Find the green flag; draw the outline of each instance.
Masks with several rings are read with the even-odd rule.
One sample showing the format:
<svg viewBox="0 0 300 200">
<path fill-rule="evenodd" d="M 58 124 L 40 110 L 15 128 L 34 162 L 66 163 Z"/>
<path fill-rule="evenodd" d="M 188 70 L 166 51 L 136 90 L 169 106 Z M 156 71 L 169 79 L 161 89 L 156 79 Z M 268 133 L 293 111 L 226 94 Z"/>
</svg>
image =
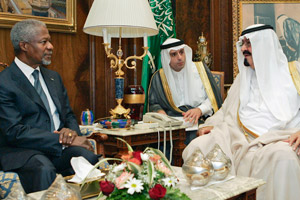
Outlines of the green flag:
<svg viewBox="0 0 300 200">
<path fill-rule="evenodd" d="M 144 57 L 143 61 L 142 76 L 141 85 L 143 86 L 145 93 L 145 99 L 144 114 L 147 110 L 148 98 L 148 88 L 151 76 L 157 70 L 161 68 L 160 53 L 160 45 L 168 38 L 176 37 L 175 25 L 172 8 L 171 0 L 148 0 L 153 13 L 156 24 L 159 30 L 158 35 L 148 37 L 148 55 Z M 149 55 L 150 52 L 150 57 Z"/>
</svg>

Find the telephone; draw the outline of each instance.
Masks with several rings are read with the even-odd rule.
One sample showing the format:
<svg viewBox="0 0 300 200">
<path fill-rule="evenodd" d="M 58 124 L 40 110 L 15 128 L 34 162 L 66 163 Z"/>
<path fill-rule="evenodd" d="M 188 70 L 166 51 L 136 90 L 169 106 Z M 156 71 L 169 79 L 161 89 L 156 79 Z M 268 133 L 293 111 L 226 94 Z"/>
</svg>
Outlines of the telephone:
<svg viewBox="0 0 300 200">
<path fill-rule="evenodd" d="M 145 115 L 143 117 L 143 122 L 147 123 L 152 122 L 156 122 L 162 127 L 174 126 L 178 126 L 182 125 L 183 122 L 181 121 L 166 115 L 154 112 L 147 112 L 149 113 L 145 113 Z"/>
</svg>

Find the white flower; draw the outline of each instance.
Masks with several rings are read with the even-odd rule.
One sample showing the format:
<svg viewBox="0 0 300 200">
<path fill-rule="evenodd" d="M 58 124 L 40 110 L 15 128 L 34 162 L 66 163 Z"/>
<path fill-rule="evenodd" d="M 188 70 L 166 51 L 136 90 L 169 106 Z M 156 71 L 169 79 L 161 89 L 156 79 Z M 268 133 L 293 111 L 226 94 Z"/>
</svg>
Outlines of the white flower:
<svg viewBox="0 0 300 200">
<path fill-rule="evenodd" d="M 113 172 L 115 173 L 122 170 L 126 167 L 126 163 L 122 163 L 120 164 L 115 167 L 114 166 Z"/>
<path fill-rule="evenodd" d="M 135 178 L 128 180 L 126 184 L 125 183 L 124 187 L 129 189 L 128 190 L 127 192 L 132 195 L 134 192 L 138 192 L 138 193 L 142 191 L 144 188 L 143 189 L 143 185 L 142 181 Z"/>
<path fill-rule="evenodd" d="M 153 177 L 156 177 L 158 175 L 155 169 L 152 173 L 153 173 Z"/>
<path fill-rule="evenodd" d="M 149 155 L 147 154 L 141 153 L 141 158 L 144 162 L 145 161 L 149 160 Z"/>
<path fill-rule="evenodd" d="M 161 180 L 164 182 L 164 186 L 171 187 L 169 186 L 175 187 L 175 186 L 178 182 L 176 178 L 174 177 L 168 177 Z"/>
</svg>

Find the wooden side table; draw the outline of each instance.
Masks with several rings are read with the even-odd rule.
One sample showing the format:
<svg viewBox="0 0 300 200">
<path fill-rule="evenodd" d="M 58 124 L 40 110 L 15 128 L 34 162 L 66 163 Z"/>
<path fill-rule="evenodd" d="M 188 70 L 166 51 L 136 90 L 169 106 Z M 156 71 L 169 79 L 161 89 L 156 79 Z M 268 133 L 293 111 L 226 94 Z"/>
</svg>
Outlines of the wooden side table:
<svg viewBox="0 0 300 200">
<path fill-rule="evenodd" d="M 117 136 L 123 139 L 130 145 L 133 147 L 138 146 L 146 145 L 158 142 L 158 130 L 160 134 L 160 141 L 163 142 L 164 134 L 164 130 L 161 128 L 156 128 L 154 129 L 140 129 L 120 130 L 116 130 L 106 129 L 99 132 L 108 136 L 107 140 L 103 142 L 104 147 L 106 155 L 110 155 L 115 154 L 115 157 L 120 157 L 124 154 L 127 154 L 128 150 L 126 144 L 121 141 L 116 139 Z M 184 143 L 186 137 L 185 126 L 180 126 L 176 127 L 172 127 L 173 152 L 173 157 L 172 157 L 175 166 L 182 166 L 183 162 L 182 157 L 182 153 L 186 145 Z M 166 136 L 168 142 L 170 139 L 170 128 L 166 128 Z"/>
</svg>

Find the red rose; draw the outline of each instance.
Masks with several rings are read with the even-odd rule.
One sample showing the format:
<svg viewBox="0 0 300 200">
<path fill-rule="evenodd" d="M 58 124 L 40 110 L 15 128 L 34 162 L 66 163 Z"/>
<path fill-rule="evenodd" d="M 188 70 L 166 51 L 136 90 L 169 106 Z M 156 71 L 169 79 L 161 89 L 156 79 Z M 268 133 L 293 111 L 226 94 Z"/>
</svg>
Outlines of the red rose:
<svg viewBox="0 0 300 200">
<path fill-rule="evenodd" d="M 151 199 L 158 200 L 164 197 L 166 193 L 166 188 L 159 184 L 156 184 L 154 187 L 149 190 L 149 195 Z"/>
<path fill-rule="evenodd" d="M 104 195 L 109 196 L 109 194 L 113 192 L 114 191 L 114 187 L 115 187 L 113 183 L 108 181 L 100 181 L 99 186 L 100 184 L 100 189 Z"/>
<path fill-rule="evenodd" d="M 143 152 L 139 151 L 134 151 L 136 152 L 132 152 L 132 156 L 138 160 L 141 162 L 139 163 L 142 163 L 141 154 Z"/>
</svg>

